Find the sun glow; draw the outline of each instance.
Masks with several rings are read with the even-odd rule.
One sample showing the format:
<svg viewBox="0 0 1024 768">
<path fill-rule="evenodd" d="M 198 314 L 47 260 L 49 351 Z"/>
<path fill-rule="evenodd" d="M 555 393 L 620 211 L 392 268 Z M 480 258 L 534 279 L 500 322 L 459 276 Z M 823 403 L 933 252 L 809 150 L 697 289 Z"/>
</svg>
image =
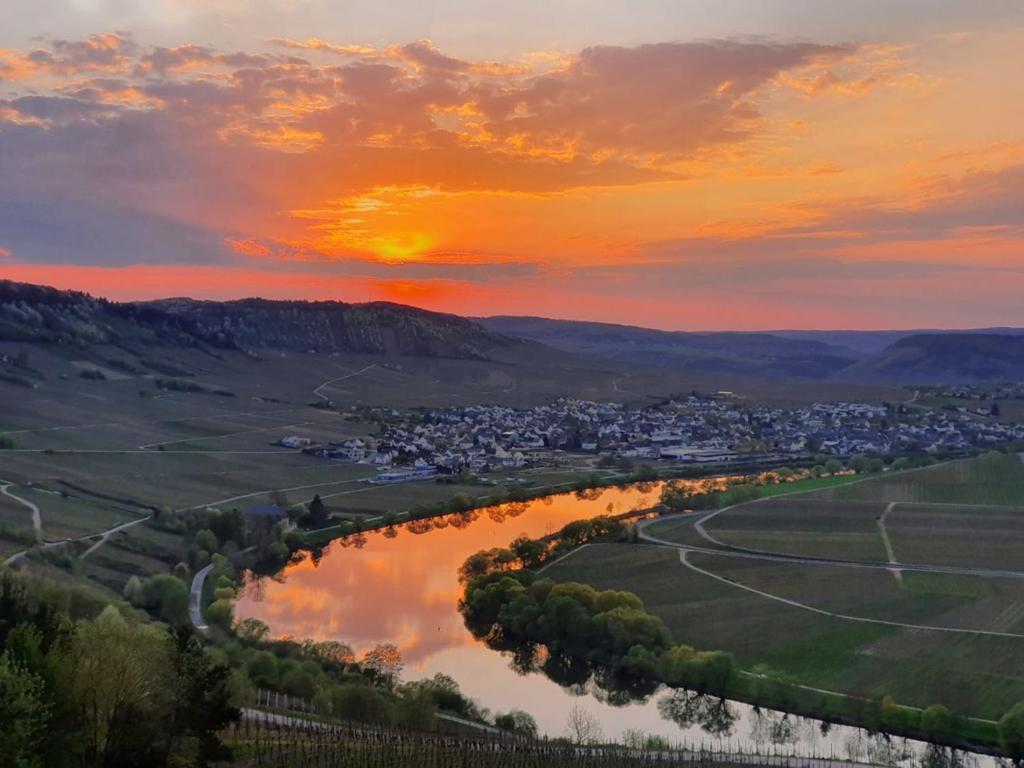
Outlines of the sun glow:
<svg viewBox="0 0 1024 768">
<path fill-rule="evenodd" d="M 377 239 L 379 244 L 374 248 L 381 260 L 388 262 L 409 262 L 421 259 L 427 251 L 435 245 L 434 239 L 425 233 L 419 232 L 414 232 L 401 235 L 390 236 L 383 236 Z"/>
</svg>

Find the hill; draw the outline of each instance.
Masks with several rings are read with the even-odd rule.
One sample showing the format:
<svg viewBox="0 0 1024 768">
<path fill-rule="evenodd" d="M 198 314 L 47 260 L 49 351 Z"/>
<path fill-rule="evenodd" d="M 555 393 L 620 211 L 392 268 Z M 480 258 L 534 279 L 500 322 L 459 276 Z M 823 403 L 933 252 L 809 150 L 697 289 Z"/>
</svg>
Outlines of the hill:
<svg viewBox="0 0 1024 768">
<path fill-rule="evenodd" d="M 295 351 L 348 352 L 470 359 L 488 359 L 493 350 L 523 343 L 492 332 L 465 318 L 392 303 L 349 304 L 335 301 L 279 301 L 255 299 L 224 302 L 171 299 L 139 305 L 183 320 L 205 338 L 215 336 L 243 349 L 279 348 Z"/>
<path fill-rule="evenodd" d="M 938 331 L 779 331 L 755 333 L 735 332 L 673 332 L 629 326 L 528 317 L 497 316 L 478 320 L 485 328 L 504 335 L 524 338 L 577 355 L 621 364 L 713 374 L 795 380 L 906 383 L 966 383 L 983 381 L 1024 379 L 1024 330 L 1011 328 Z"/>
<path fill-rule="evenodd" d="M 960 383 L 986 381 L 1018 381 L 1024 379 L 1024 335 L 943 333 L 914 335 L 899 340 L 880 353 L 861 360 L 841 373 L 844 378 L 859 380 L 881 380 L 904 383 Z"/>
<path fill-rule="evenodd" d="M 859 355 L 866 355 L 881 352 L 893 344 L 907 337 L 925 334 L 934 335 L 1024 335 L 1024 329 L 1018 328 L 1001 327 L 997 328 L 957 329 L 875 330 L 769 330 L 770 335 L 791 339 L 816 341 L 842 348 Z"/>
<path fill-rule="evenodd" d="M 261 299 L 221 302 L 175 299 L 142 303 L 116 303 L 77 292 L 0 280 L 0 340 L 79 346 L 112 345 L 130 348 L 159 345 L 245 350 L 276 349 L 308 351 L 421 356 L 486 360 L 494 350 L 524 345 L 522 341 L 506 338 L 461 317 L 385 303 L 355 305 L 336 302 L 271 301 Z"/>
<path fill-rule="evenodd" d="M 671 332 L 612 324 L 555 320 L 543 318 L 499 316 L 478 320 L 484 327 L 501 334 L 533 340 L 555 348 L 581 355 L 637 365 L 667 368 L 683 368 L 777 378 L 800 378 L 821 379 L 833 376 L 856 361 L 857 355 L 840 347 L 814 340 L 790 339 L 765 333 L 719 332 Z"/>
</svg>

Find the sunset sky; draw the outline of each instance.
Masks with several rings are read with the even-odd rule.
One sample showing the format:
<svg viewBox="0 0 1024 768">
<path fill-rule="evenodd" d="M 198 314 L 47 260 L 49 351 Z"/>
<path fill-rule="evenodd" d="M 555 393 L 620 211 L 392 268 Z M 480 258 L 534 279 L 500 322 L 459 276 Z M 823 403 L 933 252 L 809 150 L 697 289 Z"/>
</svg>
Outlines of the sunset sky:
<svg viewBox="0 0 1024 768">
<path fill-rule="evenodd" d="M 328 1 L 314 0 L 0 0 L 0 277 L 74 288 L 122 300 L 173 296 L 389 300 L 468 315 L 527 314 L 685 329 L 962 327 L 1024 324 L 1024 4 L 1018 0 L 715 0 Z"/>
</svg>

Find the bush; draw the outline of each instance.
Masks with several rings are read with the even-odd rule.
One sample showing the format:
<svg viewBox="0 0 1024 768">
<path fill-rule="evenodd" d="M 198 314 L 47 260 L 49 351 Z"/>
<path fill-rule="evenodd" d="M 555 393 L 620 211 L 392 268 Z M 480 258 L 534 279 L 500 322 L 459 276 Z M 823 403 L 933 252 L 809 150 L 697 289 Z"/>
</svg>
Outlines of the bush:
<svg viewBox="0 0 1024 768">
<path fill-rule="evenodd" d="M 1000 745 L 1006 757 L 1016 761 L 1024 760 L 1024 702 L 1017 704 L 1006 713 L 998 722 L 998 732 Z"/>
<path fill-rule="evenodd" d="M 210 622 L 225 629 L 229 629 L 233 622 L 233 603 L 229 600 L 220 599 L 213 602 L 206 610 L 206 618 Z"/>
<path fill-rule="evenodd" d="M 955 724 L 953 715 L 946 707 L 939 705 L 931 705 L 921 713 L 920 722 L 921 730 L 927 738 L 937 741 L 948 740 Z"/>
<path fill-rule="evenodd" d="M 500 714 L 495 717 L 495 726 L 501 729 L 522 736 L 529 738 L 536 738 L 538 733 L 538 728 L 535 719 L 529 714 L 521 710 L 514 709 L 506 714 Z"/>
<path fill-rule="evenodd" d="M 187 612 L 189 604 L 189 589 L 182 581 L 170 574 L 157 574 L 145 580 L 142 585 L 142 605 L 156 615 L 162 620 L 170 624 L 177 624 L 183 622 L 187 617 Z"/>
</svg>

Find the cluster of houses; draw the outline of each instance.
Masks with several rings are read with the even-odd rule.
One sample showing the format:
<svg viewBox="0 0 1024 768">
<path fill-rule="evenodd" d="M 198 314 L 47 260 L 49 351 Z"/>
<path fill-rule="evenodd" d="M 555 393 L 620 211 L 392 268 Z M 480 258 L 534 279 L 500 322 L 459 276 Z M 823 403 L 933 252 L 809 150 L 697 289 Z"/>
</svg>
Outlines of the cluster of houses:
<svg viewBox="0 0 1024 768">
<path fill-rule="evenodd" d="M 854 455 L 878 456 L 916 451 L 954 451 L 977 447 L 989 447 L 1024 439 L 1024 427 L 979 418 L 969 413 L 939 409 L 912 409 L 901 406 L 838 402 L 791 409 L 746 406 L 730 397 L 692 395 L 641 408 L 567 398 L 528 408 L 480 405 L 410 413 L 395 419 L 389 410 L 389 424 L 374 438 L 357 438 L 320 446 L 301 436 L 282 437 L 280 444 L 326 458 L 376 464 L 381 471 L 378 482 L 395 482 L 463 471 L 479 472 L 528 466 L 552 466 L 566 461 L 568 454 L 587 454 L 624 460 L 667 460 L 691 463 L 725 463 L 767 456 Z"/>
</svg>

